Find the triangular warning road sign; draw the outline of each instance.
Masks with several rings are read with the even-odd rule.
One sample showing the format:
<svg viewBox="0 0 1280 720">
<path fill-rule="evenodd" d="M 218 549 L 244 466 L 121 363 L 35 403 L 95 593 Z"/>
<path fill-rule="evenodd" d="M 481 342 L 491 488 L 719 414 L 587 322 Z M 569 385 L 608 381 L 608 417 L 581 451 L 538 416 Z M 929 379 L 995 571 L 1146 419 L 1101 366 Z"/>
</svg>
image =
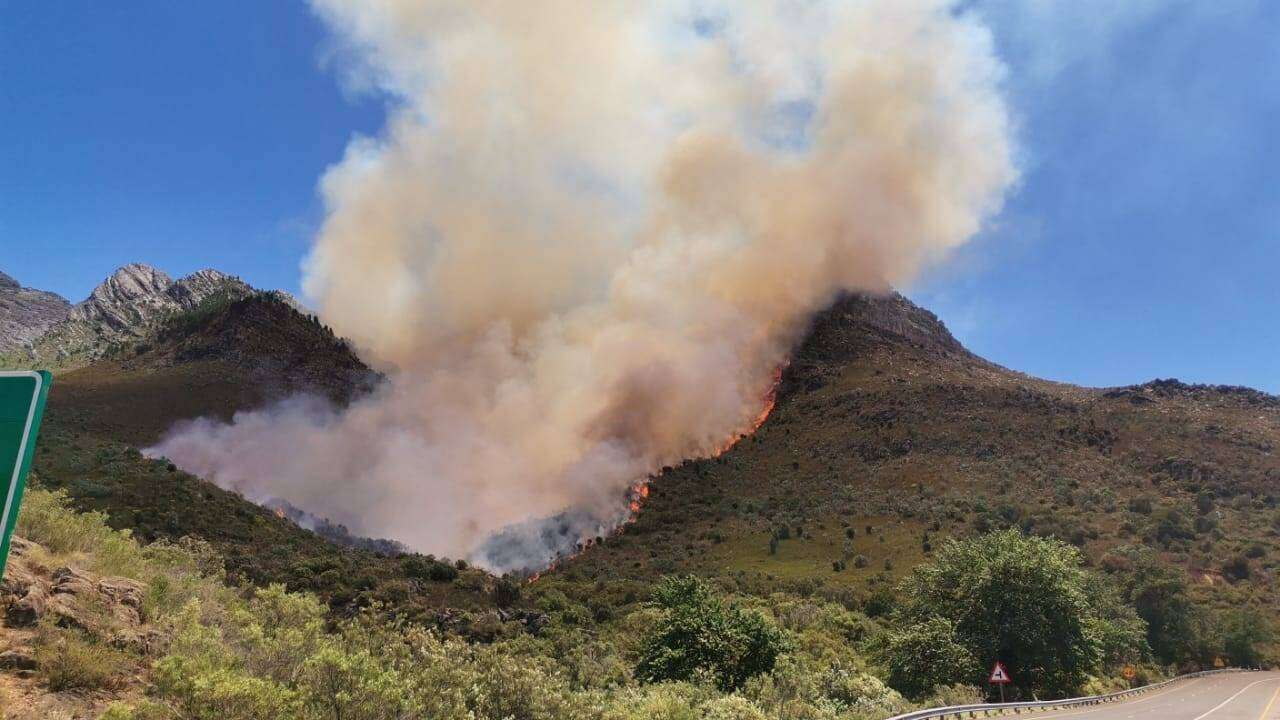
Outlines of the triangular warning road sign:
<svg viewBox="0 0 1280 720">
<path fill-rule="evenodd" d="M 1012 682 L 1011 678 L 1006 668 L 1001 662 L 997 661 L 990 674 L 989 682 L 993 684 L 1008 684 Z"/>
</svg>

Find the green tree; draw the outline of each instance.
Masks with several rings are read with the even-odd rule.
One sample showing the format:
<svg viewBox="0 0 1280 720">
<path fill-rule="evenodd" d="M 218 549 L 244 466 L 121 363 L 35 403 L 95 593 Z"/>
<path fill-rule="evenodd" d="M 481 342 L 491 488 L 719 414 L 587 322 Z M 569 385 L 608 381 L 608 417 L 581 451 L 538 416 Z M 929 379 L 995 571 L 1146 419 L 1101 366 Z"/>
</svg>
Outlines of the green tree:
<svg viewBox="0 0 1280 720">
<path fill-rule="evenodd" d="M 903 694 L 915 698 L 929 694 L 936 688 L 971 682 L 983 671 L 978 662 L 968 649 L 958 642 L 954 622 L 934 615 L 919 623 L 905 625 L 890 631 L 886 640 L 885 658 L 889 671 L 889 684 Z"/>
<path fill-rule="evenodd" d="M 745 612 L 735 606 L 727 606 L 708 583 L 694 576 L 666 578 L 655 591 L 650 605 L 662 613 L 654 631 L 644 644 L 635 677 L 647 683 L 708 677 L 722 690 L 738 689 L 749 677 L 771 671 L 785 644 L 780 632 L 758 614 Z"/>
<path fill-rule="evenodd" d="M 1139 663 L 1150 659 L 1151 651 L 1147 639 L 1147 624 L 1137 613 L 1134 607 L 1126 601 L 1113 581 L 1107 576 L 1090 574 L 1087 579 L 1087 592 L 1094 610 L 1093 619 L 1095 630 L 1100 641 L 1104 668 L 1112 668 Z"/>
<path fill-rule="evenodd" d="M 1108 653 L 1125 654 L 1118 646 L 1137 645 L 1132 650 L 1141 652 L 1140 624 L 1117 603 L 1103 608 L 1092 603 L 1089 577 L 1081 567 L 1081 557 L 1077 549 L 1055 539 L 1026 536 L 1016 530 L 1006 530 L 967 540 L 949 542 L 932 562 L 918 567 L 900 585 L 902 600 L 894 619 L 898 628 L 931 628 L 940 634 L 944 625 L 927 625 L 936 618 L 954 627 L 954 644 L 970 652 L 978 663 L 965 665 L 965 674 L 946 669 L 955 659 L 949 655 L 939 658 L 919 658 L 932 664 L 916 671 L 920 678 L 915 689 L 927 679 L 976 684 L 985 680 L 981 673 L 998 659 L 1007 666 L 1019 686 L 1033 692 L 1059 696 L 1076 692 L 1090 673 L 1100 669 Z M 904 665 L 911 660 L 891 657 L 894 649 L 910 653 L 919 643 L 901 642 L 889 645 L 890 665 Z"/>
<path fill-rule="evenodd" d="M 1211 651 L 1204 647 L 1206 624 L 1189 597 L 1185 578 L 1182 573 L 1160 563 L 1151 549 L 1143 547 L 1126 546 L 1113 550 L 1103 563 L 1109 567 L 1125 601 L 1133 606 L 1146 625 L 1148 643 L 1156 659 L 1163 664 L 1172 665 L 1200 664 Z"/>
<path fill-rule="evenodd" d="M 1273 628 L 1268 620 L 1254 610 L 1241 610 L 1229 614 L 1222 622 L 1222 642 L 1224 658 L 1228 665 L 1235 667 L 1256 667 L 1264 664 L 1264 659 L 1261 647 L 1270 644 L 1274 638 Z"/>
</svg>

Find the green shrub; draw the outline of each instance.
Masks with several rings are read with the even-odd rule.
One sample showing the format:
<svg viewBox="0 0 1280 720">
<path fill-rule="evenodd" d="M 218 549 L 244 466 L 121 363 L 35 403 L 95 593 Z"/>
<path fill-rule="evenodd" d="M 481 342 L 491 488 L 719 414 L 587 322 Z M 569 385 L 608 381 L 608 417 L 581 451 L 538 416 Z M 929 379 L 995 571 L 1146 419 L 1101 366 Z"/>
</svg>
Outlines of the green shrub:
<svg viewBox="0 0 1280 720">
<path fill-rule="evenodd" d="M 40 626 L 33 644 L 34 656 L 40 676 L 52 690 L 81 689 L 91 690 L 116 686 L 132 666 L 132 658 L 123 652 L 93 641 L 78 631 L 51 626 Z"/>
<path fill-rule="evenodd" d="M 949 686 L 939 686 L 929 695 L 923 698 L 919 703 L 922 707 L 933 708 L 985 703 L 985 695 L 981 688 L 973 685 L 962 685 L 958 684 Z"/>
<path fill-rule="evenodd" d="M 1155 523 L 1152 531 L 1155 541 L 1167 547 L 1173 542 L 1179 540 L 1193 540 L 1195 536 L 1191 523 L 1183 513 L 1176 508 L 1164 508 L 1154 516 Z"/>
<path fill-rule="evenodd" d="M 1196 502 L 1197 512 L 1201 515 L 1206 515 L 1214 509 L 1215 503 L 1215 498 L 1212 492 L 1207 490 L 1201 490 L 1196 497 Z"/>
<path fill-rule="evenodd" d="M 1222 622 L 1223 650 L 1228 664 L 1234 667 L 1258 667 L 1268 662 L 1263 652 L 1263 647 L 1271 644 L 1275 638 L 1274 630 L 1270 621 L 1255 611 L 1249 610 L 1237 610 L 1226 616 Z"/>
<path fill-rule="evenodd" d="M 401 672 L 378 658 L 368 649 L 350 649 L 341 647 L 335 643 L 327 643 L 307 658 L 302 669 L 301 685 L 306 706 L 314 716 L 348 720 L 392 720 L 416 715 L 420 710 L 415 701 L 410 675 Z"/>
<path fill-rule="evenodd" d="M 1182 665 L 1195 663 L 1203 624 L 1200 612 L 1190 599 L 1185 573 L 1161 564 L 1153 551 L 1148 547 L 1124 546 L 1112 550 L 1104 559 L 1103 564 L 1111 572 L 1123 599 L 1135 608 L 1137 614 L 1146 624 L 1147 641 L 1156 660 L 1166 665 Z"/>
<path fill-rule="evenodd" d="M 886 584 L 881 584 L 874 587 L 863 604 L 863 612 L 869 617 L 876 618 L 889 615 L 897 605 L 897 596 L 893 589 Z"/>
<path fill-rule="evenodd" d="M 1131 499 L 1128 506 L 1130 511 L 1138 514 L 1149 515 L 1153 512 L 1154 506 L 1153 500 L 1148 496 L 1140 496 Z"/>
<path fill-rule="evenodd" d="M 661 612 L 657 625 L 643 647 L 636 669 L 637 679 L 649 682 L 706 678 L 725 690 L 738 688 L 750 677 L 771 670 L 784 645 L 780 632 L 759 615 L 726 605 L 707 582 L 692 576 L 667 578 L 654 592 L 651 605 Z"/>
<path fill-rule="evenodd" d="M 706 694 L 691 686 L 677 683 L 669 683 L 642 688 L 625 690 L 617 695 L 601 715 L 601 720 L 700 720 L 700 713 L 695 708 L 701 695 Z"/>
<path fill-rule="evenodd" d="M 841 712 L 870 715 L 886 712 L 891 713 L 904 707 L 901 696 L 889 687 L 881 680 L 868 674 L 837 666 L 830 669 L 822 675 L 820 686 L 823 697 Z"/>
<path fill-rule="evenodd" d="M 50 492 L 32 488 L 26 493 L 15 529 L 16 533 L 43 546 L 55 555 L 89 554 L 90 569 L 103 574 L 137 577 L 144 572 L 144 557 L 139 546 L 126 531 L 117 531 L 107 526 L 107 515 L 97 512 L 80 513 L 70 509 L 66 492 L 61 490 Z"/>
<path fill-rule="evenodd" d="M 528 718 L 532 720 L 555 720 L 578 717 L 587 713 L 585 697 L 573 694 L 564 679 L 551 671 L 549 659 L 527 660 L 523 662 L 513 662 L 492 647 L 477 652 L 475 665 L 477 676 L 472 687 L 473 698 L 472 709 L 479 718 Z"/>
<path fill-rule="evenodd" d="M 406 556 L 402 563 L 405 573 L 409 576 L 421 580 L 435 582 L 450 582 L 459 577 L 459 568 L 452 564 L 433 559 L 419 556 Z"/>
<path fill-rule="evenodd" d="M 132 707 L 119 702 L 112 703 L 100 717 L 99 720 L 177 720 L 177 714 L 168 706 L 143 699 Z"/>
<path fill-rule="evenodd" d="M 900 695 L 878 679 L 841 663 L 833 665 L 792 653 L 780 658 L 773 672 L 755 677 L 747 683 L 742 693 L 769 717 L 823 720 L 888 717 L 904 711 L 908 706 Z"/>
<path fill-rule="evenodd" d="M 909 697 L 922 697 L 938 688 L 973 682 L 982 669 L 972 652 L 960 642 L 953 620 L 932 615 L 917 623 L 905 623 L 889 632 L 883 658 L 889 670 L 889 683 Z"/>
<path fill-rule="evenodd" d="M 730 695 L 712 700 L 701 707 L 702 720 L 769 720 L 763 711 L 750 701 L 738 695 Z"/>
<path fill-rule="evenodd" d="M 249 675 L 231 668 L 200 668 L 184 658 L 171 656 L 161 661 L 155 669 L 157 687 L 164 693 L 177 701 L 185 717 L 194 720 L 255 720 L 269 718 L 294 718 L 303 716 L 303 704 L 297 692 L 268 679 Z"/>
<path fill-rule="evenodd" d="M 1233 582 L 1237 582 L 1249 579 L 1252 575 L 1252 571 L 1248 557 L 1244 554 L 1238 554 L 1230 559 L 1223 565 L 1222 570 L 1223 575 L 1229 580 Z"/>
</svg>

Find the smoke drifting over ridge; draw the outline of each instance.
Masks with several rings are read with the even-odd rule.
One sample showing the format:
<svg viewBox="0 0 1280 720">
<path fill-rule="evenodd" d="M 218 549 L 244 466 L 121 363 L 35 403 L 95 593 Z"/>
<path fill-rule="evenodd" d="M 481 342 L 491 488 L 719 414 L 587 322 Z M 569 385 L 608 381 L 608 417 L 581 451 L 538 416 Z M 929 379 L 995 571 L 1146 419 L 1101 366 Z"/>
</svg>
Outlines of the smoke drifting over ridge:
<svg viewBox="0 0 1280 720">
<path fill-rule="evenodd" d="M 381 137 L 356 139 L 320 183 L 329 214 L 305 268 L 305 288 L 327 322 L 352 339 L 392 377 L 380 393 L 339 411 L 302 399 L 238 416 L 229 424 L 201 421 L 176 428 L 153 452 L 256 500 L 275 496 L 368 535 L 393 538 L 425 552 L 467 557 L 496 571 L 546 565 L 561 539 L 595 536 L 628 517 L 627 492 L 663 465 L 711 453 L 751 425 L 808 317 L 844 289 L 885 290 L 966 242 L 997 209 L 1014 178 L 1008 117 L 997 87 L 1002 73 L 987 32 L 973 17 L 940 0 L 808 0 L 512 3 L 499 0 L 312 0 L 339 40 L 346 80 L 390 94 L 389 119 Z"/>
</svg>

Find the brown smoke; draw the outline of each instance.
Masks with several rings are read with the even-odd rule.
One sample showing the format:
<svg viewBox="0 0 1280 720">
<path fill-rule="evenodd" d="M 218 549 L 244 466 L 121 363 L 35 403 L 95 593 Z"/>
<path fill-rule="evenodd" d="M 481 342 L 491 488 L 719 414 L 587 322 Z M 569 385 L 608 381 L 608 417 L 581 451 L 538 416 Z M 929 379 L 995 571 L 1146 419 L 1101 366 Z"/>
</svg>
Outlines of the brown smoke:
<svg viewBox="0 0 1280 720">
<path fill-rule="evenodd" d="M 423 551 L 470 557 L 497 570 L 544 564 L 551 553 L 533 532 L 498 556 L 483 549 L 497 531 L 554 516 L 570 535 L 591 536 L 627 516 L 626 490 L 661 466 L 711 452 L 751 423 L 806 319 L 841 290 L 898 286 L 977 232 L 1015 180 L 1008 120 L 998 89 L 1001 68 L 978 21 L 940 0 L 690 0 L 678 1 L 312 0 L 342 43 L 347 79 L 393 96 L 386 129 L 377 139 L 357 139 L 321 182 L 329 215 L 306 265 L 305 288 L 327 322 L 352 339 L 393 377 L 385 391 L 339 412 L 301 400 L 237 417 L 230 425 L 202 422 L 179 429 L 152 451 L 252 498 L 277 497 L 370 535 L 394 538 Z"/>
</svg>

